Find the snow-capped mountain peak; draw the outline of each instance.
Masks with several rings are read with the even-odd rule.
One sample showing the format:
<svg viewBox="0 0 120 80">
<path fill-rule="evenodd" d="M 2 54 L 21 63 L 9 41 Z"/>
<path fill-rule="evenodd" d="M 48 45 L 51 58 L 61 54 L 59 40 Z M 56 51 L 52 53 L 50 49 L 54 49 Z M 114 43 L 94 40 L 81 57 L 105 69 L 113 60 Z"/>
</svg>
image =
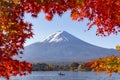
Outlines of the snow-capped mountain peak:
<svg viewBox="0 0 120 80">
<path fill-rule="evenodd" d="M 73 39 L 75 39 L 72 35 L 65 31 L 59 31 L 57 32 L 56 32 L 44 39 L 42 42 L 50 42 L 48 43 L 57 42 L 65 42 L 69 41 Z"/>
<path fill-rule="evenodd" d="M 81 61 L 79 62 L 84 61 L 82 62 L 92 60 L 98 58 L 107 56 L 112 55 L 119 55 L 119 54 L 116 50 L 112 49 L 108 49 L 96 46 L 85 42 L 79 39 L 65 31 L 59 31 L 49 36 L 42 42 L 37 42 L 25 47 L 23 57 L 22 55 L 23 59 L 24 60 L 35 63 L 44 62 L 66 62 L 79 61 Z"/>
</svg>

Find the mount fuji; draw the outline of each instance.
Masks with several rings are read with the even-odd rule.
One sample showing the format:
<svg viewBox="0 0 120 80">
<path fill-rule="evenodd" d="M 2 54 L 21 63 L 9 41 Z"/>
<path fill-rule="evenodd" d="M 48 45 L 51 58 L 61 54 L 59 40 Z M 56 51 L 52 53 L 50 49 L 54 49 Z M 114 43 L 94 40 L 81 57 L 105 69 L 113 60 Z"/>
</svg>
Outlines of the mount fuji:
<svg viewBox="0 0 120 80">
<path fill-rule="evenodd" d="M 35 63 L 42 62 L 65 62 L 80 61 L 78 62 L 83 61 L 89 61 L 97 58 L 113 55 L 119 55 L 119 53 L 114 49 L 109 49 L 96 46 L 83 41 L 79 39 L 65 31 L 59 31 L 55 33 L 53 33 L 53 34 L 49 36 L 41 42 L 37 42 L 25 47 L 24 52 L 23 56 L 22 54 L 23 59 L 29 62 Z"/>
</svg>

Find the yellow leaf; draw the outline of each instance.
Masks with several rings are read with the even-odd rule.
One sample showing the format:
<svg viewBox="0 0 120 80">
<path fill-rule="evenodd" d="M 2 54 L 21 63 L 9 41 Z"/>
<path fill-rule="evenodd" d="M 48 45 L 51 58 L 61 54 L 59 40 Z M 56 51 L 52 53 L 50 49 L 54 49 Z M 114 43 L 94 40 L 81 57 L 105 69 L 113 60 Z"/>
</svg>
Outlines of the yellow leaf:
<svg viewBox="0 0 120 80">
<path fill-rule="evenodd" d="M 5 27 L 5 26 L 1 26 L 1 27 L 4 31 Z"/>
<path fill-rule="evenodd" d="M 13 3 L 16 4 L 20 4 L 20 0 L 13 0 Z"/>
<path fill-rule="evenodd" d="M 116 51 L 117 49 L 120 53 L 120 46 L 118 44 L 116 47 Z"/>
</svg>

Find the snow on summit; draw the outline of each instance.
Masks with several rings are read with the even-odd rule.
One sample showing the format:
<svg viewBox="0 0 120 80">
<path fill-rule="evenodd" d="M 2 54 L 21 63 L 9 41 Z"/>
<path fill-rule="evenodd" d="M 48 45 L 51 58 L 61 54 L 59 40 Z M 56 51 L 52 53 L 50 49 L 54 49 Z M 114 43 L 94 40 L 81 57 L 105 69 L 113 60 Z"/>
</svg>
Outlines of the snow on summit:
<svg viewBox="0 0 120 80">
<path fill-rule="evenodd" d="M 60 31 L 56 32 L 44 39 L 42 42 L 49 42 L 50 43 L 54 42 L 58 42 L 65 41 L 63 42 L 69 41 L 75 38 L 72 36 L 72 35 L 65 31 Z"/>
</svg>

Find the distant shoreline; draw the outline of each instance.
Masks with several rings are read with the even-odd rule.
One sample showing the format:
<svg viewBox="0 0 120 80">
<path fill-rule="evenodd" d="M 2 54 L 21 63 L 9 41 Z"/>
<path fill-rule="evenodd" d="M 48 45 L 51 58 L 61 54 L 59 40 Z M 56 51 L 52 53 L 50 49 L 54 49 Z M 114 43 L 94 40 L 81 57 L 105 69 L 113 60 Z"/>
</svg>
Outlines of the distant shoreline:
<svg viewBox="0 0 120 80">
<path fill-rule="evenodd" d="M 32 71 L 73 71 L 77 72 L 78 71 L 91 71 L 91 68 L 86 66 L 86 63 L 82 62 L 84 63 L 73 62 L 69 64 L 52 64 L 44 63 L 40 63 L 32 64 Z"/>
</svg>

